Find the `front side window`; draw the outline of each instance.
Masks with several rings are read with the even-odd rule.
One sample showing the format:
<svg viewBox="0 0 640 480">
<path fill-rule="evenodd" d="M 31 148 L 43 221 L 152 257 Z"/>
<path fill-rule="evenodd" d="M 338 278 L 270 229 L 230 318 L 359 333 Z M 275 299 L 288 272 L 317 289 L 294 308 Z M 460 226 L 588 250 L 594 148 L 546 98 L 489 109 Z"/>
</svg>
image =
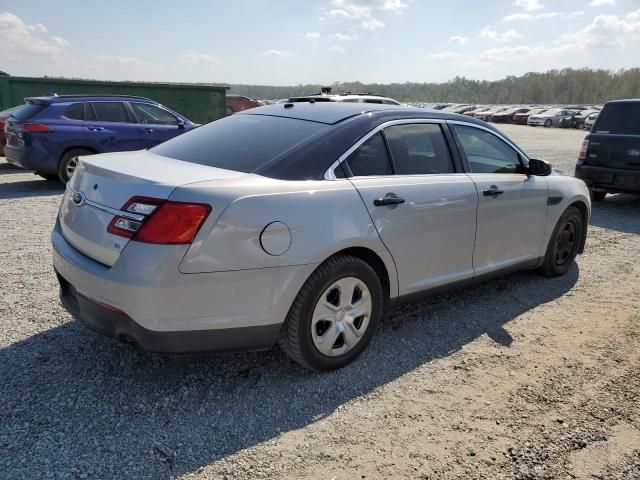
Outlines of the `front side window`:
<svg viewBox="0 0 640 480">
<path fill-rule="evenodd" d="M 466 155 L 472 173 L 522 173 L 520 158 L 519 154 L 511 147 L 492 133 L 476 128 L 456 125 L 455 128 L 459 141 Z"/>
<path fill-rule="evenodd" d="M 104 122 L 108 122 L 129 123 L 130 121 L 123 102 L 93 102 L 92 106 L 96 116 L 97 121 Z"/>
<path fill-rule="evenodd" d="M 178 121 L 176 117 L 162 108 L 154 105 L 138 103 L 131 103 L 131 106 L 140 123 L 146 124 L 165 125 L 177 125 Z"/>
<path fill-rule="evenodd" d="M 392 169 L 384 139 L 381 133 L 379 132 L 370 138 L 351 154 L 346 161 L 350 169 L 353 176 L 377 176 L 392 175 Z"/>
<path fill-rule="evenodd" d="M 384 130 L 395 166 L 397 175 L 432 174 L 445 174 L 454 172 L 452 161 L 441 127 L 435 124 L 410 124 L 408 125 L 398 125 L 389 127 Z"/>
</svg>

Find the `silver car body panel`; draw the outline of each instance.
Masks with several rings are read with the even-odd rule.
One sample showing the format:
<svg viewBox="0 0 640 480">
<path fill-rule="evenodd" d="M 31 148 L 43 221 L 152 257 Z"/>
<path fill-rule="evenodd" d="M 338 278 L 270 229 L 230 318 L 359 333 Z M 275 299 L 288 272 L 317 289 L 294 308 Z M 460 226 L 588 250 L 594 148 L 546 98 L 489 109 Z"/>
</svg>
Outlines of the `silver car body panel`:
<svg viewBox="0 0 640 480">
<path fill-rule="evenodd" d="M 378 256 L 389 274 L 389 297 L 425 291 L 543 256 L 555 224 L 569 205 L 580 200 L 590 210 L 589 194 L 583 181 L 563 176 L 533 177 L 517 174 L 472 174 L 414 175 L 336 179 L 333 169 L 370 136 L 386 126 L 405 123 L 446 123 L 441 120 L 405 119 L 379 125 L 353 145 L 326 171 L 324 180 L 286 181 L 172 160 L 146 152 L 99 155 L 84 159 L 69 185 L 52 238 L 54 268 L 85 297 L 120 309 L 146 329 L 157 331 L 194 331 L 281 324 L 302 285 L 321 262 L 343 249 L 364 249 Z M 149 245 L 117 237 L 123 243 L 116 253 L 111 251 L 106 226 L 130 197 L 139 195 L 189 202 L 209 203 L 213 209 L 191 245 Z M 290 244 L 275 256 L 262 247 L 261 234 L 274 221 L 281 226 L 274 234 L 290 235 Z M 403 205 L 375 207 L 372 201 L 391 192 L 406 199 Z M 460 120 L 453 123 L 485 129 L 505 141 L 528 161 L 522 149 L 495 130 Z M 73 192 L 84 192 L 86 204 L 74 212 L 68 201 Z M 506 193 L 498 198 L 483 197 L 483 187 L 499 184 Z"/>
</svg>

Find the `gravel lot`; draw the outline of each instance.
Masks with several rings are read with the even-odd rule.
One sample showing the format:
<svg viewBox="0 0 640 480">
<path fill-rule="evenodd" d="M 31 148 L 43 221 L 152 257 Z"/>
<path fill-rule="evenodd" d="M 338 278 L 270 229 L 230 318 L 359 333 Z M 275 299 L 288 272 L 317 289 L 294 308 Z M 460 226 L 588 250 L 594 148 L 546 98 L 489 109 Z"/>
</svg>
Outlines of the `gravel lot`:
<svg viewBox="0 0 640 480">
<path fill-rule="evenodd" d="M 11 167 L 0 159 L 0 323 L 0 478 L 22 478 L 196 478 L 373 479 L 377 478 L 544 479 L 640 479 L 640 274 L 640 199 L 616 195 L 595 207 L 586 250 L 568 276 L 551 280 L 524 272 L 390 313 L 368 351 L 353 365 L 332 374 L 316 374 L 300 369 L 277 350 L 255 354 L 166 356 L 142 353 L 97 335 L 79 325 L 58 305 L 56 284 L 50 264 L 49 236 L 63 187 Z M 503 129 L 533 155 L 571 172 L 584 132 L 508 126 Z"/>
</svg>

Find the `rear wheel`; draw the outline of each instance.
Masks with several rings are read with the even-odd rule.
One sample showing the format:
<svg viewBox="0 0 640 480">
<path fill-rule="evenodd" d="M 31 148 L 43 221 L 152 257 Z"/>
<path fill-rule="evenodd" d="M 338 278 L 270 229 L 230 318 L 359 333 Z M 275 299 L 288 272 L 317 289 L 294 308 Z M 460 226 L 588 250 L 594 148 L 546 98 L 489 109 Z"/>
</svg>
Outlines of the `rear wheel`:
<svg viewBox="0 0 640 480">
<path fill-rule="evenodd" d="M 79 156 L 88 155 L 94 154 L 91 151 L 84 149 L 77 148 L 79 149 L 72 149 L 68 151 L 61 157 L 58 168 L 58 177 L 60 181 L 64 184 L 68 182 L 71 177 L 77 166 Z"/>
<path fill-rule="evenodd" d="M 604 200 L 608 192 L 604 191 L 598 191 L 590 189 L 589 190 L 590 197 L 592 202 L 600 202 Z"/>
<path fill-rule="evenodd" d="M 383 314 L 383 293 L 380 281 L 376 273 L 366 262 L 349 255 L 336 255 L 325 262 L 316 269 L 302 287 L 291 308 L 282 329 L 278 343 L 284 352 L 295 361 L 308 368 L 323 371 L 328 371 L 343 367 L 355 359 L 368 345 Z"/>
<path fill-rule="evenodd" d="M 574 261 L 580 247 L 585 226 L 581 212 L 575 207 L 569 207 L 560 218 L 551 236 L 541 270 L 545 276 L 552 277 L 563 275 L 569 271 Z"/>
</svg>

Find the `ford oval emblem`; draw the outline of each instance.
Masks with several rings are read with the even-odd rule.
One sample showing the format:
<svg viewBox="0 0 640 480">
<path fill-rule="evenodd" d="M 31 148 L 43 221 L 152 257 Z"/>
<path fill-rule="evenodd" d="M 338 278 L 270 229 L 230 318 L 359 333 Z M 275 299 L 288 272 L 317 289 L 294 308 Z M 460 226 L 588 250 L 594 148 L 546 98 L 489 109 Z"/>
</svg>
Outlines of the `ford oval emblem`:
<svg viewBox="0 0 640 480">
<path fill-rule="evenodd" d="M 72 195 L 72 200 L 77 206 L 81 206 L 84 205 L 85 201 L 86 198 L 84 194 L 80 192 L 77 192 Z"/>
</svg>

